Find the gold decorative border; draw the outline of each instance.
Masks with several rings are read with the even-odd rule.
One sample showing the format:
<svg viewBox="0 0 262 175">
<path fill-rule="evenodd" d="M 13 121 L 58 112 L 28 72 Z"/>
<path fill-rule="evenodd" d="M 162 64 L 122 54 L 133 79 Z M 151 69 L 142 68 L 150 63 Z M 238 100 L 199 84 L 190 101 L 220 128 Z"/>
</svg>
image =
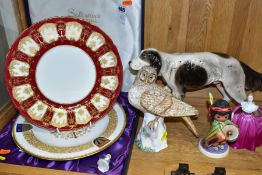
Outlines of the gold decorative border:
<svg viewBox="0 0 262 175">
<path fill-rule="evenodd" d="M 73 17 L 52 17 L 34 24 L 20 35 L 20 37 L 16 40 L 16 44 L 12 47 L 16 50 L 7 55 L 12 55 L 12 57 L 9 56 L 11 61 L 16 60 L 27 63 L 31 66 L 31 62 L 30 58 L 24 58 L 21 54 L 34 58 L 37 56 L 35 55 L 30 56 L 26 53 L 21 51 L 19 48 L 20 43 L 27 37 L 30 37 L 39 47 L 38 53 L 44 47 L 55 44 L 53 42 L 49 43 L 39 40 L 39 36 L 43 35 L 38 31 L 43 25 L 51 23 L 57 25 L 58 38 L 56 41 L 65 40 L 70 41 L 72 39 L 66 38 L 65 34 L 60 34 L 61 31 L 66 32 L 67 23 L 77 23 L 82 26 L 82 30 L 79 39 L 75 41 L 80 44 L 80 45 L 73 45 L 83 50 L 80 46 L 81 45 L 83 41 L 87 42 L 90 37 L 93 33 L 97 33 L 99 35 L 103 38 L 103 44 L 99 47 L 93 53 L 95 57 L 104 52 L 112 52 L 115 56 L 116 61 L 117 59 L 117 64 L 113 68 L 118 69 L 122 66 L 117 49 L 115 47 L 110 38 L 105 39 L 107 35 L 101 30 L 95 26 L 83 20 Z M 68 130 L 72 127 L 76 129 L 82 126 L 78 123 L 64 125 L 56 124 L 56 125 L 48 120 L 48 125 L 44 122 L 39 121 L 29 115 L 26 109 L 30 109 L 26 105 L 22 103 L 26 100 L 17 100 L 12 93 L 12 89 L 17 86 L 16 83 L 12 83 L 11 81 L 14 77 L 10 74 L 9 81 L 10 90 L 11 89 L 9 93 L 11 97 L 12 101 L 18 101 L 15 104 L 19 111 L 23 113 L 27 119 L 36 125 L 44 128 L 51 129 L 62 128 L 62 130 Z M 33 98 L 39 100 L 49 106 L 50 111 L 53 111 L 53 107 L 57 106 L 55 105 L 42 94 L 40 96 L 34 89 L 38 86 L 33 83 L 33 84 L 28 80 L 30 85 L 32 86 L 34 94 L 29 98 Z M 98 113 L 97 117 L 101 118 L 104 111 L 109 109 L 109 106 L 112 107 L 112 105 L 116 100 L 115 96 L 107 97 L 108 101 L 107 107 L 101 109 L 97 109 Z M 113 93 L 117 92 L 118 93 L 120 92 L 122 80 L 122 71 L 121 74 L 114 74 L 121 80 L 118 84 L 115 90 L 107 89 Z M 70 110 L 67 106 L 63 108 L 68 112 L 72 112 L 71 107 Z M 94 92 L 91 94 L 87 94 L 84 98 L 90 99 L 87 96 L 92 96 Z M 73 105 L 74 110 L 82 104 L 76 104 L 77 106 Z M 84 105 L 90 103 L 90 100 L 86 101 L 87 101 L 81 105 Z M 15 53 L 21 53 L 20 56 L 15 55 Z M 22 85 L 24 84 L 22 81 L 17 83 Z M 45 115 L 41 117 L 45 117 L 47 118 L 51 116 Z M 97 50 L 103 47 L 101 52 Z M 104 68 L 101 67 L 101 71 L 104 72 Z M 86 34 L 82 37 L 82 32 Z M 96 86 L 101 87 L 100 83 Z M 43 99 L 39 97 L 45 97 Z M 91 32 L 87 34 L 86 32 Z M 23 77 L 27 77 L 26 78 L 30 75 Z M 89 47 L 85 45 L 85 47 Z M 30 60 L 28 63 L 28 59 Z M 103 74 L 107 74 L 107 72 Z M 79 101 L 75 103 L 79 103 Z M 59 104 L 63 106 L 63 104 Z"/>
<path fill-rule="evenodd" d="M 30 130 L 23 132 L 23 133 L 25 140 L 31 145 L 41 150 L 46 151 L 52 153 L 70 153 L 82 151 L 91 147 L 95 145 L 90 141 L 84 144 L 76 146 L 68 147 L 51 146 L 40 141 L 34 134 L 32 130 Z M 109 116 L 109 123 L 106 129 L 103 133 L 102 136 L 106 137 L 107 138 L 112 134 L 116 127 L 117 119 L 117 115 L 115 110 L 113 109 L 112 108 L 108 114 Z"/>
<path fill-rule="evenodd" d="M 15 128 L 16 120 L 15 122 L 12 129 L 12 136 L 15 143 L 22 151 L 38 158 L 49 160 L 54 160 L 61 161 L 79 159 L 85 157 L 90 156 L 99 152 L 107 148 L 113 144 L 122 134 L 125 128 L 126 124 L 126 114 L 122 106 L 118 103 L 117 103 L 121 109 L 121 110 L 124 115 L 124 124 L 122 129 L 115 139 L 109 142 L 109 143 L 95 151 L 90 153 L 79 156 L 68 158 L 52 158 L 39 155 L 36 154 L 22 147 L 18 142 L 15 136 Z M 40 148 L 36 147 L 39 149 L 46 151 L 46 148 L 51 149 L 46 147 L 52 147 L 53 147 L 53 153 L 61 153 L 60 151 L 64 149 L 68 151 L 74 151 L 74 153 L 77 148 L 78 150 L 76 151 L 80 151 L 89 148 L 93 145 L 92 141 L 79 146 L 69 147 L 60 147 L 50 146 L 45 144 L 41 142 L 35 137 L 31 131 L 26 131 L 26 133 L 31 133 L 27 139 L 25 140 L 29 139 L 31 141 L 30 139 L 35 139 L 37 140 L 36 144 L 40 143 L 41 144 Z M 117 125 L 116 122 L 118 118 L 117 115 L 116 111 L 112 108 L 110 112 L 108 113 L 109 117 L 109 123 L 113 124 L 108 126 L 108 127 L 101 136 L 107 137 L 108 138 L 113 132 Z M 110 119 L 111 118 L 114 120 L 110 121 Z M 36 143 L 34 143 L 30 145 L 34 145 Z"/>
</svg>

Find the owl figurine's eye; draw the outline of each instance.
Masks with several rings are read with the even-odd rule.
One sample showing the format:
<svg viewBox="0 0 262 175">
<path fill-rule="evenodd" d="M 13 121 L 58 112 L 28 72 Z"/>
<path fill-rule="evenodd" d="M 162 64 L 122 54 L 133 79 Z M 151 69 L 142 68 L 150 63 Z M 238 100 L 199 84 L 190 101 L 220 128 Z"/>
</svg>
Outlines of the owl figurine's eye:
<svg viewBox="0 0 262 175">
<path fill-rule="evenodd" d="M 156 77 L 156 75 L 154 74 L 150 74 L 148 78 L 148 82 L 151 83 L 153 83 L 155 81 Z"/>
<path fill-rule="evenodd" d="M 142 71 L 140 75 L 140 79 L 143 81 L 146 79 L 147 73 L 146 71 Z"/>
</svg>

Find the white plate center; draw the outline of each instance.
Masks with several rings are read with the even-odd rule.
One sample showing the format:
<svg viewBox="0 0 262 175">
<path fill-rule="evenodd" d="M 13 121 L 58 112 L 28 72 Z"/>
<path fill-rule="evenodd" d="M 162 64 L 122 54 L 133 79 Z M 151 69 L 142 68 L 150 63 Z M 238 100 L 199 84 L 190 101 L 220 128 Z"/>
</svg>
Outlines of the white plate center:
<svg viewBox="0 0 262 175">
<path fill-rule="evenodd" d="M 71 104 L 79 101 L 86 97 L 90 92 L 92 90 L 96 80 L 96 69 L 94 64 L 90 56 L 86 52 L 79 48 L 74 46 L 68 45 L 60 45 L 62 46 L 57 46 L 47 51 L 41 58 L 36 68 L 36 82 L 39 89 L 46 98 L 57 103 L 62 104 Z"/>
</svg>

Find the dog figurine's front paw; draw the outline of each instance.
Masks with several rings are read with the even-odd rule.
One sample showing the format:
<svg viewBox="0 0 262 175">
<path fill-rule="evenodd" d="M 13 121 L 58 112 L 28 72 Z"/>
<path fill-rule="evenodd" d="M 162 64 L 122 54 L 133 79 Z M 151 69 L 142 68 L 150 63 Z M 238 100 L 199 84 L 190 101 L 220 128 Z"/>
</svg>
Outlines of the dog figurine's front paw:
<svg viewBox="0 0 262 175">
<path fill-rule="evenodd" d="M 185 96 L 184 92 L 183 94 L 180 94 L 180 96 L 181 98 L 179 99 L 183 101 L 185 97 Z"/>
<path fill-rule="evenodd" d="M 175 97 L 177 99 L 183 101 L 183 100 L 185 97 L 185 93 L 180 93 L 173 91 L 172 93 Z"/>
<path fill-rule="evenodd" d="M 171 93 L 173 91 L 167 86 L 166 85 L 163 89 L 168 92 Z"/>
<path fill-rule="evenodd" d="M 180 94 L 173 92 L 172 94 L 174 95 L 176 99 L 181 100 L 182 100 L 182 98 Z"/>
</svg>

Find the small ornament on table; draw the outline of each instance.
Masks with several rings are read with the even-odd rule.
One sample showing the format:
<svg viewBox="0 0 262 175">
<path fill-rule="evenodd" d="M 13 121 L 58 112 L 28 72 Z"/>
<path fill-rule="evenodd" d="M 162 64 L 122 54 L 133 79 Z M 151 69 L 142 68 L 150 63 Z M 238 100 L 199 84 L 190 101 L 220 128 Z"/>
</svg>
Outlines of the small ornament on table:
<svg viewBox="0 0 262 175">
<path fill-rule="evenodd" d="M 0 155 L 5 155 L 10 153 L 12 151 L 8 149 L 0 149 Z M 6 157 L 2 156 L 0 156 L 0 160 L 6 160 Z"/>
<path fill-rule="evenodd" d="M 253 97 L 251 93 L 247 99 L 247 101 L 242 102 L 241 105 L 236 106 L 233 110 L 234 114 L 232 118 L 232 122 L 236 124 L 239 128 L 240 135 L 237 141 L 232 143 L 230 143 L 230 146 L 235 149 L 243 149 L 243 148 L 247 149 L 251 151 L 255 151 L 258 146 L 262 145 L 262 107 L 257 106 L 253 101 Z"/>
<path fill-rule="evenodd" d="M 230 106 L 228 102 L 222 99 L 218 100 L 213 103 L 213 99 L 212 95 L 210 95 L 211 99 L 210 101 L 211 105 L 209 110 L 209 114 L 211 118 L 212 122 L 211 127 L 208 133 L 204 138 L 199 141 L 199 148 L 202 153 L 207 156 L 213 158 L 222 158 L 228 155 L 229 149 L 227 142 L 231 142 L 236 140 L 239 136 L 239 132 L 237 126 L 233 124 L 234 123 L 230 120 L 231 118 L 232 111 Z"/>
<path fill-rule="evenodd" d="M 110 162 L 111 158 L 111 156 L 112 155 L 108 154 L 103 158 L 100 158 L 97 163 L 99 171 L 101 171 L 103 173 L 107 172 L 109 169 Z"/>
<path fill-rule="evenodd" d="M 167 135 L 166 126 L 164 122 L 164 119 L 162 118 L 157 119 L 158 121 L 159 122 L 154 122 L 154 126 L 150 126 L 149 122 L 156 120 L 156 116 L 149 113 L 144 113 L 144 117 L 143 122 L 136 139 L 136 143 L 139 148 L 140 149 L 146 152 L 158 152 L 163 149 L 167 148 Z"/>
<path fill-rule="evenodd" d="M 134 82 L 129 91 L 128 95 L 128 99 L 131 105 L 143 112 L 145 115 L 143 123 L 139 131 L 136 142 L 139 147 L 144 151 L 151 152 L 157 152 L 167 147 L 166 137 L 167 135 L 166 128 L 163 117 L 181 117 L 187 123 L 194 134 L 198 137 L 198 133 L 190 117 L 189 116 L 197 115 L 198 111 L 190 105 L 177 99 L 168 91 L 161 86 L 156 84 L 157 74 L 156 70 L 152 67 L 146 66 L 139 70 L 139 71 Z"/>
</svg>

